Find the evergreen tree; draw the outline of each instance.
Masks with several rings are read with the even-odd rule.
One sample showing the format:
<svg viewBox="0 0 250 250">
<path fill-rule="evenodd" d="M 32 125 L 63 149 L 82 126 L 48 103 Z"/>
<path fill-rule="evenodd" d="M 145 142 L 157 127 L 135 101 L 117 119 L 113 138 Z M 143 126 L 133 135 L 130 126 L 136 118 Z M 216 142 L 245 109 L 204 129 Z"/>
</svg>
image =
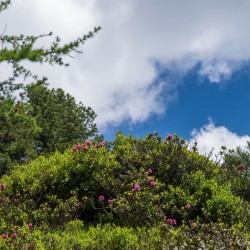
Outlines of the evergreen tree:
<svg viewBox="0 0 250 250">
<path fill-rule="evenodd" d="M 90 107 L 86 107 L 81 103 L 77 104 L 75 100 L 71 95 L 67 94 L 61 89 L 49 89 L 43 84 L 40 85 L 35 84 L 27 86 L 27 95 L 29 106 L 30 104 L 33 110 L 29 112 L 36 120 L 37 124 L 41 129 L 41 130 L 36 138 L 38 144 L 37 145 L 40 153 L 48 153 L 53 152 L 56 150 L 62 151 L 73 145 L 75 143 L 82 142 L 88 138 L 95 135 L 97 132 L 97 128 L 94 122 L 96 115 Z"/>
<path fill-rule="evenodd" d="M 36 124 L 35 118 L 30 115 L 29 113 L 31 106 L 27 104 L 21 102 L 17 102 L 10 98 L 2 99 L 1 97 L 0 102 L 0 176 L 6 173 L 16 164 L 23 163 L 29 161 L 37 156 L 36 143 L 34 140 L 35 136 L 37 136 L 39 129 Z"/>
<path fill-rule="evenodd" d="M 0 82 L 0 175 L 7 173 L 15 164 L 26 162 L 36 157 L 40 154 L 45 154 L 57 150 L 62 151 L 73 143 L 80 142 L 93 135 L 97 132 L 96 126 L 93 122 L 96 116 L 93 110 L 81 104 L 76 104 L 75 99 L 60 89 L 54 89 L 50 90 L 45 86 L 46 78 L 41 79 L 23 66 L 22 62 L 27 61 L 35 63 L 47 63 L 54 65 L 68 66 L 63 59 L 65 55 L 71 55 L 72 52 L 79 52 L 77 49 L 89 39 L 93 37 L 95 33 L 99 31 L 101 27 L 95 27 L 91 32 L 73 41 L 66 44 L 61 44 L 59 37 L 54 37 L 54 42 L 47 46 L 37 46 L 37 41 L 47 37 L 52 37 L 53 33 L 25 36 L 27 35 L 5 35 L 6 28 L 0 34 L 0 64 L 4 62 L 12 66 L 13 74 L 6 80 Z M 0 1 L 0 13 L 9 7 L 11 0 Z M 33 78 L 36 83 L 25 87 L 23 81 L 28 77 Z M 23 100 L 17 101 L 14 94 L 15 89 L 23 94 Z M 22 76 L 24 80 L 20 79 Z"/>
<path fill-rule="evenodd" d="M 62 152 L 76 143 L 81 143 L 91 136 L 95 136 L 97 132 L 97 128 L 94 122 L 96 115 L 90 107 L 86 107 L 81 103 L 77 104 L 75 100 L 71 95 L 67 94 L 61 89 L 49 89 L 42 83 L 38 83 L 26 86 L 26 91 L 22 93 L 23 97 L 22 102 L 9 97 L 0 97 L 0 176 L 10 172 L 14 165 L 25 163 L 35 158 L 40 155 L 47 155 L 57 150 Z"/>
</svg>

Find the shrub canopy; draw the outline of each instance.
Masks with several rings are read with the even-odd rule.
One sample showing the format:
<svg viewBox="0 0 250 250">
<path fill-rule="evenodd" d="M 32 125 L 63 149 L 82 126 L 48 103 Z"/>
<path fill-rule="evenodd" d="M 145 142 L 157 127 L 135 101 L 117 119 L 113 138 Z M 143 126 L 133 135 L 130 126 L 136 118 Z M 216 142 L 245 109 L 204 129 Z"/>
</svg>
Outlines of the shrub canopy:
<svg viewBox="0 0 250 250">
<path fill-rule="evenodd" d="M 118 132 L 116 139 L 109 146 L 92 141 L 87 141 L 83 144 L 77 145 L 63 154 L 58 152 L 47 158 L 41 157 L 26 165 L 16 167 L 10 176 L 4 176 L 0 182 L 6 184 L 6 188 L 1 194 L 2 207 L 0 212 L 7 221 L 16 224 L 22 224 L 23 219 L 37 223 L 46 223 L 53 227 L 63 225 L 74 218 L 81 218 L 85 223 L 108 222 L 129 226 L 155 225 L 163 221 L 178 225 L 185 223 L 189 224 L 197 220 L 201 222 L 223 222 L 230 226 L 242 222 L 249 229 L 249 215 L 243 214 L 247 206 L 240 198 L 232 194 L 230 183 L 225 181 L 220 177 L 223 170 L 217 164 L 198 154 L 195 149 L 189 149 L 187 143 L 176 136 L 170 139 L 162 140 L 157 134 L 148 136 L 144 139 L 137 139 L 131 136 L 127 137 Z"/>
</svg>

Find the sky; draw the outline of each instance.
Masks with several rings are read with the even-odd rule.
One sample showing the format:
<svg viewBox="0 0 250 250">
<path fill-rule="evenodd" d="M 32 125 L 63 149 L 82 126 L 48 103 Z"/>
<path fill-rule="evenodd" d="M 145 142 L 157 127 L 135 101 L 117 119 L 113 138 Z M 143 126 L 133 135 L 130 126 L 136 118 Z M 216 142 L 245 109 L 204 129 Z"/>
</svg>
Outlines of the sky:
<svg viewBox="0 0 250 250">
<path fill-rule="evenodd" d="M 250 34 L 249 30 L 250 16 L 250 1 L 246 0 L 142 0 L 42 0 L 13 0 L 10 8 L 0 14 L 0 30 L 10 35 L 16 34 L 37 35 L 52 32 L 61 38 L 63 42 L 67 42 L 87 33 L 95 26 L 101 26 L 102 30 L 92 39 L 87 42 L 79 49 L 83 52 L 64 59 L 71 64 L 69 68 L 45 65 L 24 63 L 33 73 L 48 77 L 51 88 L 61 88 L 94 110 L 97 115 L 96 122 L 100 131 L 107 140 L 113 140 L 117 131 L 121 130 L 125 134 L 143 138 L 149 132 L 158 131 L 163 137 L 175 133 L 192 144 L 197 140 L 200 153 L 207 154 L 213 149 L 216 154 L 222 145 L 231 148 L 245 146 L 250 137 L 250 113 L 249 109 L 250 93 Z M 8 65 L 1 63 L 0 79 L 4 79 L 9 72 Z M 38 42 L 37 47 L 47 45 L 52 41 L 45 38 Z"/>
</svg>

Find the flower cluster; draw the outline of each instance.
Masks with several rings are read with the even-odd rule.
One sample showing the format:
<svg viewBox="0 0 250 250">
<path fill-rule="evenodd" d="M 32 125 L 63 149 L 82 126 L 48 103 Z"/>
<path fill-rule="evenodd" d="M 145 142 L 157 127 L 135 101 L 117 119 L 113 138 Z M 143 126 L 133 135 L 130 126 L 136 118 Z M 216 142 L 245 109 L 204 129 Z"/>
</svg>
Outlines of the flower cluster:
<svg viewBox="0 0 250 250">
<path fill-rule="evenodd" d="M 170 134 L 167 136 L 166 137 L 163 143 L 167 143 L 167 142 L 172 140 L 173 138 L 174 137 Z"/>
<path fill-rule="evenodd" d="M 2 239 L 7 239 L 9 237 L 8 233 L 3 234 L 1 235 Z M 16 238 L 17 236 L 18 235 L 14 232 L 9 235 L 13 238 Z"/>
<path fill-rule="evenodd" d="M 97 145 L 100 147 L 101 147 L 105 146 L 105 142 L 101 142 Z"/>
<path fill-rule="evenodd" d="M 7 239 L 8 238 L 8 234 L 3 234 L 1 235 L 2 239 Z"/>
<path fill-rule="evenodd" d="M 153 178 L 151 176 L 150 178 L 149 176 L 148 181 L 150 185 L 151 187 L 152 185 L 152 187 L 156 185 L 156 183 L 155 183 Z"/>
<path fill-rule="evenodd" d="M 14 238 L 16 238 L 17 234 L 14 232 L 15 233 L 11 233 L 11 237 Z"/>
<path fill-rule="evenodd" d="M 9 234 L 7 233 L 5 233 L 1 235 L 2 240 L 3 239 L 7 239 L 9 236 Z M 17 236 L 18 235 L 14 232 L 10 233 L 10 235 L 11 238 L 16 238 Z M 32 223 L 28 223 L 30 224 L 27 224 L 27 227 L 30 229 L 32 229 L 33 226 Z"/>
<path fill-rule="evenodd" d="M 102 195 L 100 196 L 99 197 L 99 201 L 104 201 L 105 199 L 106 198 Z"/>
<path fill-rule="evenodd" d="M 153 172 L 153 170 L 151 168 L 147 170 L 146 173 L 148 175 L 152 174 Z"/>
<path fill-rule="evenodd" d="M 7 185 L 3 183 L 1 184 L 0 185 L 0 190 L 5 190 L 6 186 Z"/>
<path fill-rule="evenodd" d="M 78 145 L 73 146 L 72 150 L 73 148 L 73 151 L 78 151 L 83 150 L 81 151 L 86 151 L 88 146 L 90 145 L 88 144 L 86 142 L 81 145 L 78 144 Z"/>
<path fill-rule="evenodd" d="M 77 144 L 79 145 L 76 145 L 72 147 L 73 151 L 77 151 L 81 150 L 81 145 Z"/>
<path fill-rule="evenodd" d="M 176 225 L 176 220 L 171 218 L 169 218 L 165 221 L 167 221 L 167 223 L 174 225 Z"/>
<path fill-rule="evenodd" d="M 169 134 L 166 139 L 168 140 L 172 140 L 173 138 L 173 136 Z"/>
<path fill-rule="evenodd" d="M 72 147 L 72 150 L 75 151 L 87 151 L 88 148 L 92 146 L 97 147 L 95 146 L 99 147 L 103 147 L 105 146 L 105 142 L 101 142 L 97 145 L 94 145 L 91 141 L 87 140 L 88 141 L 84 141 L 86 142 L 80 145 L 81 144 L 78 144 Z"/>
<path fill-rule="evenodd" d="M 191 205 L 189 204 L 187 204 L 183 207 L 187 210 L 190 209 Z"/>
<path fill-rule="evenodd" d="M 137 183 L 136 183 L 131 191 L 131 192 L 135 192 L 135 191 L 140 189 L 140 185 Z"/>
<path fill-rule="evenodd" d="M 88 139 L 85 143 L 86 146 L 90 146 L 92 144 L 90 140 L 89 142 Z"/>
<path fill-rule="evenodd" d="M 152 188 L 153 187 L 156 185 L 156 184 L 153 178 L 154 177 L 148 177 L 148 182 Z M 135 191 L 140 189 L 140 187 L 139 183 L 135 183 L 137 184 L 134 184 L 134 186 L 131 191 L 132 193 L 135 192 Z M 153 171 L 151 168 L 147 170 L 146 173 L 148 175 L 153 173 Z"/>
<path fill-rule="evenodd" d="M 100 195 L 98 199 L 101 203 L 102 202 L 105 200 L 105 196 L 104 195 Z M 109 198 L 111 199 L 108 199 L 107 201 L 109 204 L 113 202 L 113 199 Z"/>
</svg>

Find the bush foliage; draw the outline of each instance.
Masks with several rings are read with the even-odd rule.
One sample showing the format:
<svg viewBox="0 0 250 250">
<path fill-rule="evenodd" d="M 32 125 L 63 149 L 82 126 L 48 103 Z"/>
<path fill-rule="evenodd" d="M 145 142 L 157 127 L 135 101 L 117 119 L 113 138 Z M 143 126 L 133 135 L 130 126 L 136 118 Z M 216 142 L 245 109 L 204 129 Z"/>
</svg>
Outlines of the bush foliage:
<svg viewBox="0 0 250 250">
<path fill-rule="evenodd" d="M 7 247 L 15 241 L 22 246 L 33 243 L 39 249 L 163 249 L 199 249 L 219 249 L 223 247 L 227 249 L 247 249 L 248 240 L 250 229 L 250 211 L 249 201 L 234 193 L 236 183 L 231 184 L 233 177 L 228 178 L 229 173 L 228 169 L 197 153 L 196 147 L 189 147 L 185 140 L 168 135 L 164 140 L 156 133 L 147 135 L 146 139 L 138 139 L 131 136 L 125 136 L 119 132 L 112 143 L 89 141 L 77 145 L 63 153 L 57 152 L 49 157 L 40 157 L 25 165 L 16 166 L 10 175 L 2 177 L 0 188 L 0 214 L 2 239 L 1 244 Z M 28 223 L 33 225 L 32 231 L 26 227 Z M 16 231 L 17 237 L 10 237 Z"/>
<path fill-rule="evenodd" d="M 178 228 L 167 225 L 154 226 L 150 228 L 144 227 L 136 228 L 115 226 L 108 224 L 85 227 L 82 221 L 77 220 L 66 224 L 64 230 L 58 229 L 57 231 L 49 232 L 36 228 L 30 229 L 26 226 L 16 229 L 17 234 L 14 238 L 12 232 L 9 237 L 4 239 L 0 239 L 0 248 L 4 250 L 15 249 L 44 249 L 67 250 L 72 249 L 100 250 L 104 249 L 119 250 L 123 249 L 132 250 L 136 249 L 140 250 L 149 249 L 163 249 L 170 250 L 179 249 L 183 250 L 190 249 L 228 249 L 232 250 L 243 249 L 247 249 L 248 245 L 247 239 L 238 233 L 222 224 L 206 224 L 199 228 L 199 233 L 197 233 L 197 225 L 190 229 L 184 225 Z"/>
</svg>

